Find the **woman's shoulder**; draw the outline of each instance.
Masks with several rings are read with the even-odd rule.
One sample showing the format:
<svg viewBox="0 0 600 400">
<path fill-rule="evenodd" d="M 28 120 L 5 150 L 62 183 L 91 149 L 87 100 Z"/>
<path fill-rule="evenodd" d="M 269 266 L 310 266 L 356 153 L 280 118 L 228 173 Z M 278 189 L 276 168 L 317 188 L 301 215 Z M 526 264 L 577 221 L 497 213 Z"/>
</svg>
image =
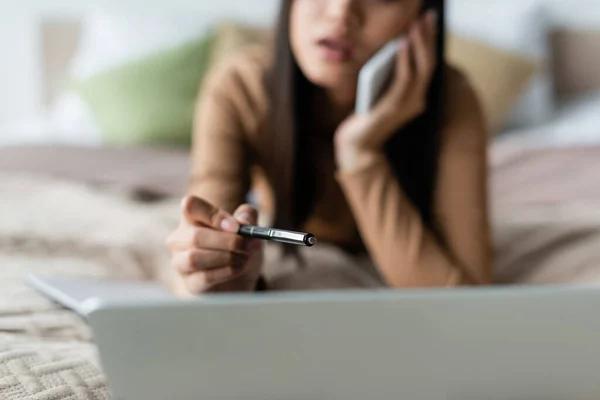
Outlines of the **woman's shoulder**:
<svg viewBox="0 0 600 400">
<path fill-rule="evenodd" d="M 221 60 L 212 66 L 201 89 L 204 96 L 216 96 L 222 101 L 227 102 L 229 107 L 233 107 L 240 112 L 247 113 L 257 119 L 266 113 L 268 97 L 266 87 L 266 76 L 272 65 L 271 47 L 264 45 L 250 45 L 232 55 Z"/>
<path fill-rule="evenodd" d="M 466 74 L 462 70 L 455 66 L 447 63 L 445 70 L 446 96 L 448 100 L 468 100 L 472 101 L 476 96 L 476 92 L 471 82 Z"/>
<path fill-rule="evenodd" d="M 471 122 L 482 125 L 482 134 L 487 134 L 484 108 L 481 100 L 474 86 L 467 75 L 463 71 L 452 65 L 447 65 L 445 71 L 446 92 L 445 107 L 445 119 L 447 124 L 463 124 L 466 122 Z"/>
<path fill-rule="evenodd" d="M 273 60 L 271 47 L 265 44 L 244 45 L 244 47 L 233 52 L 227 56 L 222 56 L 216 61 L 212 65 L 209 79 L 223 79 L 232 78 L 241 79 L 248 84 L 262 79 L 264 75 L 270 68 Z"/>
</svg>

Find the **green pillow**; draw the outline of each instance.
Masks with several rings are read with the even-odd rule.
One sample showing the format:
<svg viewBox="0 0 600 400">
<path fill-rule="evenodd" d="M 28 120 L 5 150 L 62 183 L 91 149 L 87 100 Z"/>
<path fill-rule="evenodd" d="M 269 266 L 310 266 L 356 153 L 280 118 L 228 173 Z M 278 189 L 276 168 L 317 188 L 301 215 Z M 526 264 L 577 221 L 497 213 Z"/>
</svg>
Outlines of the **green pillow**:
<svg viewBox="0 0 600 400">
<path fill-rule="evenodd" d="M 215 35 L 212 31 L 200 39 L 155 53 L 145 58 L 133 61 L 74 84 L 75 90 L 89 106 L 102 132 L 104 143 L 117 145 L 179 145 L 186 146 L 190 144 L 196 99 L 201 85 L 210 65 L 210 54 Z"/>
</svg>

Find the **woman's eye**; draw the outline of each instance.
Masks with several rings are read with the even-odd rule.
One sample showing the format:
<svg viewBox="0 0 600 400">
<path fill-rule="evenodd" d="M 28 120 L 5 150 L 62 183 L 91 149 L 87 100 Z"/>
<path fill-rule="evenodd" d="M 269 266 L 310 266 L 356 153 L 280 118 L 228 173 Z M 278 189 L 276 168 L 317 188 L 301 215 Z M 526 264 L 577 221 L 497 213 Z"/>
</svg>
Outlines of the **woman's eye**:
<svg viewBox="0 0 600 400">
<path fill-rule="evenodd" d="M 394 3 L 398 3 L 404 0 L 358 0 L 367 5 L 385 4 Z"/>
</svg>

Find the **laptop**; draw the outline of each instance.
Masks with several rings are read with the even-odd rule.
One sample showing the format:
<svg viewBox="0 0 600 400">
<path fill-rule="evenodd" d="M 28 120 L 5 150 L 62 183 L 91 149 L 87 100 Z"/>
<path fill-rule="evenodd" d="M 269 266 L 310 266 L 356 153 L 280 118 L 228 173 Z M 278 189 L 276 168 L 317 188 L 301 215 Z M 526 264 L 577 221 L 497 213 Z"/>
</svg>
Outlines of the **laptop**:
<svg viewBox="0 0 600 400">
<path fill-rule="evenodd" d="M 138 298 L 96 298 L 79 309 L 91 325 L 113 398 L 117 400 L 211 399 L 228 400 L 259 400 L 292 399 L 339 400 L 360 399 L 379 400 L 400 399 L 423 400 L 515 400 L 530 399 L 583 400 L 600 398 L 600 318 L 596 317 L 600 308 L 600 290 L 590 287 L 528 287 L 389 291 L 355 291 L 213 295 L 185 301 L 170 297 Z"/>
<path fill-rule="evenodd" d="M 108 301 L 117 302 L 124 302 L 142 299 L 173 299 L 174 297 L 168 290 L 158 283 L 147 281 L 121 281 L 87 278 L 76 278 L 30 274 L 27 278 L 27 283 L 47 297 L 85 317 L 89 308 L 95 307 L 96 303 Z"/>
</svg>

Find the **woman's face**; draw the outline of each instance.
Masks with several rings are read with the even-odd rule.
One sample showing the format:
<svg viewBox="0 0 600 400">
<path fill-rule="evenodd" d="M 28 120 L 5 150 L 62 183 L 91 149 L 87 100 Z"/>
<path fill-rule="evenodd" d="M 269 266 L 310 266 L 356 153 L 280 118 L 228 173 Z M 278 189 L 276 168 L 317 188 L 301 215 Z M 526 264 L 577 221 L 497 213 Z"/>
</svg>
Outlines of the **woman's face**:
<svg viewBox="0 0 600 400">
<path fill-rule="evenodd" d="M 418 17 L 422 0 L 294 0 L 291 9 L 290 40 L 293 53 L 304 75 L 315 85 L 329 89 L 344 88 L 355 85 L 361 68 L 381 47 L 391 40 L 408 32 L 413 22 Z"/>
</svg>

